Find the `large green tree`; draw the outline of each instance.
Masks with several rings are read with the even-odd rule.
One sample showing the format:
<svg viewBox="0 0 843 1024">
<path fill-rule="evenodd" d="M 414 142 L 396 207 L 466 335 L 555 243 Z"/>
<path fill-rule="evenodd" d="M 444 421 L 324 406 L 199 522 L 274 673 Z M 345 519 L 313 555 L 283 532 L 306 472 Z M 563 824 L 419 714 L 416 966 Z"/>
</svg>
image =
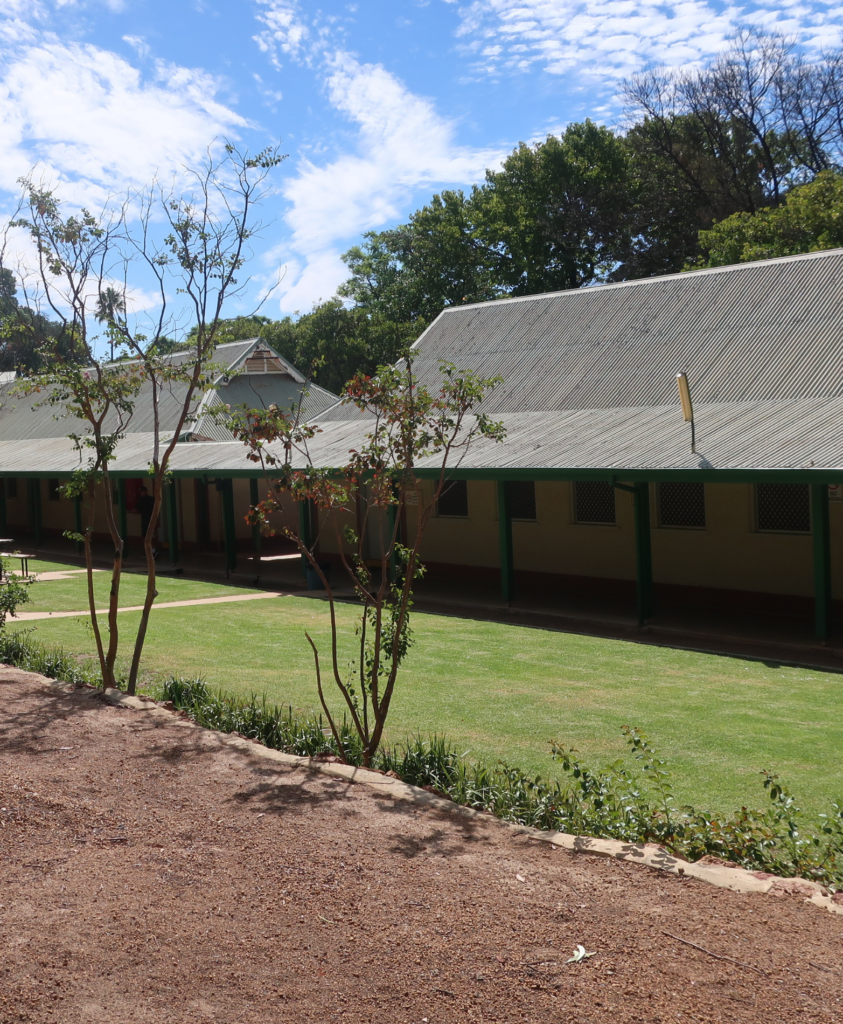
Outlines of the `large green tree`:
<svg viewBox="0 0 843 1024">
<path fill-rule="evenodd" d="M 534 145 L 522 144 L 506 159 L 500 171 L 487 171 L 485 184 L 473 191 L 471 202 L 474 212 L 475 234 L 483 243 L 495 282 L 504 293 L 520 295 L 578 287 L 609 278 L 630 253 L 636 200 L 632 167 L 624 140 L 608 129 L 588 121 L 570 125 L 562 135 Z"/>
<path fill-rule="evenodd" d="M 363 244 L 352 248 L 343 256 L 352 276 L 338 291 L 371 314 L 391 322 L 411 321 L 430 322 L 443 308 L 457 304 L 579 286 L 610 277 L 619 263 L 630 254 L 634 217 L 634 177 L 624 139 L 587 120 L 534 145 L 521 144 L 497 171 L 488 171 L 484 183 L 473 188 L 468 197 L 462 191 L 444 191 L 412 215 L 408 223 L 387 231 L 366 233 Z"/>
<path fill-rule="evenodd" d="M 339 292 L 370 314 L 394 322 L 430 322 L 443 308 L 460 303 L 631 279 L 678 271 L 701 256 L 700 233 L 735 214 L 753 214 L 778 207 L 789 193 L 825 170 L 843 165 L 843 55 L 834 52 L 810 59 L 801 57 L 782 36 L 745 29 L 707 66 L 687 71 L 651 71 L 624 83 L 628 120 L 625 132 L 616 132 L 587 120 L 535 145 L 522 144 L 472 192 L 443 191 L 398 227 L 368 234 L 343 256 L 352 275 Z"/>
<path fill-rule="evenodd" d="M 830 249 L 843 246 L 843 173 L 828 170 L 820 173 L 814 181 L 794 188 L 788 193 L 782 205 L 753 213 L 737 212 L 700 234 L 701 256 L 691 265 L 712 267 Z"/>
<path fill-rule="evenodd" d="M 351 248 L 342 258 L 351 271 L 351 277 L 337 292 L 377 318 L 390 322 L 419 322 L 421 327 L 433 320 L 445 306 L 494 298 L 504 291 L 494 278 L 494 255 L 476 233 L 476 204 L 461 191 L 444 191 L 433 196 L 431 202 L 414 213 L 407 224 L 387 231 L 366 233 L 363 244 Z"/>
<path fill-rule="evenodd" d="M 71 361 L 75 359 L 75 351 L 69 333 L 64 338 L 61 325 L 47 318 L 26 305 L 21 305 L 17 296 L 17 284 L 13 272 L 8 268 L 0 268 L 0 372 L 16 372 L 27 374 L 43 370 L 49 355 Z"/>
</svg>

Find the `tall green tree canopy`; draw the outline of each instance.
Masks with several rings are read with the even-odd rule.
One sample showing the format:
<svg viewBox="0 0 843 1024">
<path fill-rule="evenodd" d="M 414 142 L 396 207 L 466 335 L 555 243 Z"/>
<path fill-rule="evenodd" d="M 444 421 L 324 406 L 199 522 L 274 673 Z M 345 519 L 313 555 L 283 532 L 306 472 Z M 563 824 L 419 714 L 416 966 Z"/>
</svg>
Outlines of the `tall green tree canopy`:
<svg viewBox="0 0 843 1024">
<path fill-rule="evenodd" d="M 9 268 L 0 268 L 0 372 L 32 373 L 43 369 L 50 354 L 71 361 L 75 361 L 75 349 L 69 333 L 63 338 L 62 327 L 29 307 L 21 305 L 17 297 L 17 285 L 14 274 Z"/>
<path fill-rule="evenodd" d="M 519 295 L 577 287 L 610 278 L 617 265 L 628 257 L 634 229 L 635 185 L 629 152 L 624 140 L 608 129 L 587 121 L 569 126 L 562 135 L 531 146 L 522 143 L 504 162 L 501 171 L 487 171 L 485 184 L 472 192 L 475 232 L 484 245 L 492 276 L 500 292 Z"/>
<path fill-rule="evenodd" d="M 700 233 L 702 255 L 692 266 L 712 267 L 823 250 L 843 246 L 843 173 L 827 170 L 820 173 L 814 181 L 794 188 L 788 193 L 782 205 L 750 213 L 738 212 Z"/>
</svg>

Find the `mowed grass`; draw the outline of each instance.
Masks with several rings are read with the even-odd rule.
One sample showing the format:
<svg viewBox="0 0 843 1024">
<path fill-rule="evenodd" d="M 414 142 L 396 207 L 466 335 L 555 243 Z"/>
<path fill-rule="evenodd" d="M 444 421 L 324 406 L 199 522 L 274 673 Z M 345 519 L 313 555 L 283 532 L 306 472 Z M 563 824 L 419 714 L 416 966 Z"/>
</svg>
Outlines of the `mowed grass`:
<svg viewBox="0 0 843 1024">
<path fill-rule="evenodd" d="M 407 660 L 392 706 L 388 737 L 437 731 L 477 757 L 502 759 L 544 776 L 558 771 L 549 756 L 551 739 L 577 748 L 586 764 L 607 764 L 625 751 L 620 728 L 627 723 L 644 729 L 673 769 L 676 798 L 723 813 L 744 804 L 762 806 L 766 799 L 760 784 L 762 769 L 776 770 L 806 808 L 821 810 L 843 794 L 843 675 L 738 658 L 451 617 L 417 614 L 413 616 L 416 644 Z M 242 694 L 259 693 L 303 712 L 318 709 L 312 655 L 303 632 L 308 630 L 321 649 L 323 672 L 329 665 L 327 604 L 316 597 L 285 597 L 254 602 L 154 610 L 144 659 L 147 675 L 202 675 L 210 684 Z M 31 622 L 36 639 L 78 653 L 94 651 L 89 628 L 81 617 Z M 346 632 L 339 663 L 344 669 L 353 646 L 353 608 L 341 605 L 338 616 Z M 119 618 L 124 643 L 132 641 L 140 616 L 127 612 Z M 168 578 L 166 585 L 200 586 Z"/>
</svg>

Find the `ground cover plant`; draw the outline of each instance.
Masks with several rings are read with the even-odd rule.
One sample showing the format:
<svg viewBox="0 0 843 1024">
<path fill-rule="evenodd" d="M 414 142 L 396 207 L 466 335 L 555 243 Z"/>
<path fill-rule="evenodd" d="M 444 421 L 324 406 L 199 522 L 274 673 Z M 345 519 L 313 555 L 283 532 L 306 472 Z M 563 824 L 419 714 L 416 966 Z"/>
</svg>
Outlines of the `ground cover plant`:
<svg viewBox="0 0 843 1024">
<path fill-rule="evenodd" d="M 58 648 L 49 648 L 33 639 L 29 632 L 22 630 L 11 632 L 0 629 L 0 663 L 11 665 L 27 671 L 33 672 L 74 685 L 102 686 L 102 678 L 93 659 L 80 659 Z M 119 682 L 125 682 L 125 677 L 118 676 Z"/>
<path fill-rule="evenodd" d="M 406 658 L 407 683 L 396 695 L 386 736 L 387 744 L 405 735 L 429 733 L 432 725 L 473 757 L 516 764 L 528 773 L 559 777 L 563 769 L 548 762 L 551 740 L 576 747 L 587 764 L 609 764 L 623 753 L 622 725 L 637 723 L 659 739 L 659 746 L 671 763 L 676 802 L 708 806 L 718 813 L 761 802 L 761 769 L 776 771 L 796 790 L 804 807 L 818 813 L 843 793 L 843 685 L 835 672 L 468 619 L 416 613 L 413 627 L 424 640 Z M 144 662 L 150 676 L 203 676 L 211 684 L 244 697 L 255 692 L 306 717 L 318 708 L 313 687 L 312 655 L 303 631 L 325 643 L 324 608 L 319 599 L 293 596 L 267 600 L 159 610 Z M 46 644 L 87 656 L 93 653 L 84 617 L 33 621 L 31 635 Z M 350 610 L 339 604 L 336 613 L 350 623 Z M 126 612 L 127 628 L 131 628 L 138 613 Z"/>
</svg>

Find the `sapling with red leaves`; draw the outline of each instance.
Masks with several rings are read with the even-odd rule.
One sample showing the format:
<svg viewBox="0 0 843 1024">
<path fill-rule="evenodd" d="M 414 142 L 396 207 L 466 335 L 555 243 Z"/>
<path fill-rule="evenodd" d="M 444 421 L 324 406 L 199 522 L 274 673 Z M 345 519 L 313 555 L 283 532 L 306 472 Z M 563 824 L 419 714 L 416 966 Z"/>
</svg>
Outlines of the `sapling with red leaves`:
<svg viewBox="0 0 843 1024">
<path fill-rule="evenodd" d="M 482 377 L 447 363 L 441 364 L 439 385 L 434 390 L 416 380 L 409 354 L 400 364 L 380 367 L 374 376 L 358 375 L 347 384 L 341 400 L 360 409 L 359 441 L 341 465 L 327 466 L 319 456 L 319 425 L 302 421 L 301 406 L 285 411 L 272 404 L 268 409 L 234 410 L 231 414 L 232 429 L 248 448 L 248 458 L 262 466 L 268 487 L 267 498 L 250 509 L 250 521 L 269 534 L 276 532 L 271 518 L 282 515 L 281 533 L 293 540 L 326 591 L 330 626 L 330 648 L 325 658 L 310 633 L 305 634 L 313 653 L 319 699 L 340 756 L 345 757 L 339 725 L 325 694 L 325 678 L 331 678 L 361 745 L 363 764 L 369 766 L 381 742 L 401 666 L 414 641 L 410 623 L 414 584 L 425 572 L 420 557 L 421 544 L 435 506 L 469 448 L 479 442 L 502 442 L 505 428 L 479 410 L 484 398 L 501 380 Z M 339 664 L 342 626 L 337 614 L 337 596 L 318 552 L 320 538 L 330 534 L 344 574 L 360 604 L 355 624 L 355 658 L 346 670 Z M 287 494 L 308 511 L 300 520 L 308 529 L 286 519 L 290 506 L 282 497 Z M 425 490 L 418 472 L 420 462 L 433 485 Z M 367 550 L 366 539 L 376 530 L 377 551 Z"/>
</svg>

